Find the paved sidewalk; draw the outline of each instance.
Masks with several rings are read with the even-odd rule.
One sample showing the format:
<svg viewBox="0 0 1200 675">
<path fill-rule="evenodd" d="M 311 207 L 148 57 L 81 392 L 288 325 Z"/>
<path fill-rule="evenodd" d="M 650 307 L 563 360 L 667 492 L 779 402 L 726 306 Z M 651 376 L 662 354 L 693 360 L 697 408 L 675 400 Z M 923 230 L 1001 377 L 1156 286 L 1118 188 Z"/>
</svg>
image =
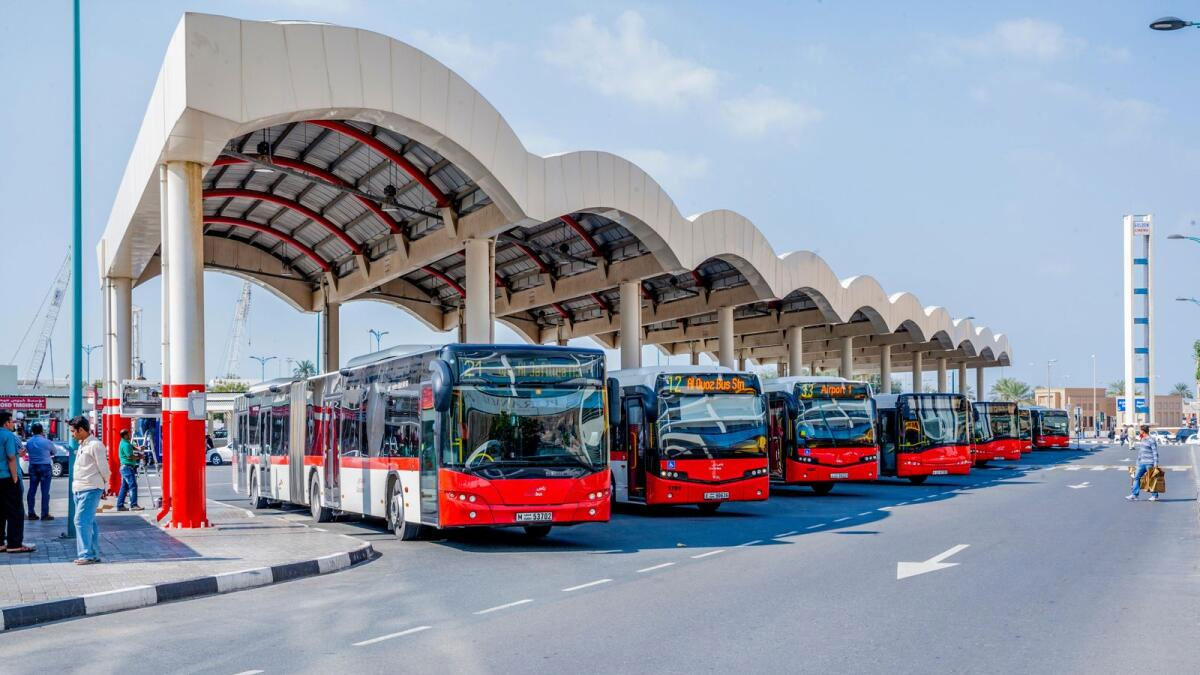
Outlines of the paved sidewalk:
<svg viewBox="0 0 1200 675">
<path fill-rule="evenodd" d="M 364 545 L 360 540 L 271 516 L 255 515 L 236 507 L 210 501 L 208 515 L 214 526 L 203 530 L 166 530 L 155 523 L 152 510 L 133 512 L 107 511 L 98 515 L 101 538 L 100 553 L 103 563 L 84 567 L 73 564 L 76 555 L 75 540 L 58 539 L 66 528 L 66 516 L 58 516 L 54 521 L 26 521 L 25 542 L 36 545 L 37 551 L 31 554 L 0 553 L 0 607 L 72 597 L 143 585 L 151 585 L 255 568 L 267 567 L 348 552 Z M 53 499 L 53 514 L 66 514 L 66 499 Z"/>
</svg>

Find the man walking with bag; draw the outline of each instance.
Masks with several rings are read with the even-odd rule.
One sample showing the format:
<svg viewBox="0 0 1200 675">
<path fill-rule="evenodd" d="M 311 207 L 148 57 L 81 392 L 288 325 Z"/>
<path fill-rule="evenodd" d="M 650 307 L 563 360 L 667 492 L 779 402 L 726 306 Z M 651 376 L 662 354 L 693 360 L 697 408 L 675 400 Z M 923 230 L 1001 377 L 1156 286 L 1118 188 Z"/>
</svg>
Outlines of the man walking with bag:
<svg viewBox="0 0 1200 675">
<path fill-rule="evenodd" d="M 1137 501 L 1140 493 L 1142 477 L 1152 470 L 1157 467 L 1159 459 L 1157 442 L 1149 434 L 1149 425 L 1142 425 L 1139 430 L 1138 437 L 1134 444 L 1134 448 L 1137 454 L 1137 470 L 1134 476 L 1131 494 L 1126 497 L 1128 501 Z M 1151 490 L 1149 501 L 1158 501 L 1158 493 Z"/>
<path fill-rule="evenodd" d="M 72 487 L 75 506 L 75 519 L 77 542 L 77 566 L 99 563 L 99 529 L 96 520 L 96 511 L 110 475 L 106 450 L 103 443 L 90 433 L 90 424 L 86 417 L 79 416 L 69 421 L 72 436 L 79 444 L 74 467 L 74 476 Z"/>
</svg>

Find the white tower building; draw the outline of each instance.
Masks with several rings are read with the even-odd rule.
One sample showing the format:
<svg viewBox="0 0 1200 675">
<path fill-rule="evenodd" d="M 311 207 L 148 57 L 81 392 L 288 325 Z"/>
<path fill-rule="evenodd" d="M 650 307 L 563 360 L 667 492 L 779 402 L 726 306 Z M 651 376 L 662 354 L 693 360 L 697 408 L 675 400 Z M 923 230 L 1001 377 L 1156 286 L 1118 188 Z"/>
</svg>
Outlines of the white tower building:
<svg viewBox="0 0 1200 675">
<path fill-rule="evenodd" d="M 1152 215 L 1125 215 L 1123 221 L 1124 251 L 1123 269 L 1124 273 L 1124 317 L 1125 371 L 1124 412 L 1117 415 L 1122 424 L 1150 423 L 1154 419 L 1153 340 L 1152 224 Z"/>
</svg>

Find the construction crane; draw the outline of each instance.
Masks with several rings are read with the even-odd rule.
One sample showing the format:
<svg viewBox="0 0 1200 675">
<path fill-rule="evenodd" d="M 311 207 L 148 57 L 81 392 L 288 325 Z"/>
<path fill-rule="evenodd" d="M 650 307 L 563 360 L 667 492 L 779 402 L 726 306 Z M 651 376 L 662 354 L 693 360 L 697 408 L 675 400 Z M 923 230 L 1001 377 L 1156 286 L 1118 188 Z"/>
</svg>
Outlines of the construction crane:
<svg viewBox="0 0 1200 675">
<path fill-rule="evenodd" d="M 230 334 L 225 350 L 226 358 L 225 362 L 224 377 L 232 379 L 238 378 L 240 357 L 240 349 L 242 344 L 245 327 L 251 303 L 251 286 L 250 282 L 244 282 L 240 296 L 235 308 Z"/>
<path fill-rule="evenodd" d="M 26 386 L 31 389 L 37 386 L 50 344 L 53 331 L 63 303 L 66 297 L 66 291 L 70 281 L 71 271 L 71 254 L 68 253 L 48 294 L 49 302 L 44 305 L 44 311 L 38 311 L 42 315 L 41 328 L 34 344 L 34 350 L 26 370 L 27 379 Z M 37 323 L 36 316 L 33 324 Z"/>
</svg>

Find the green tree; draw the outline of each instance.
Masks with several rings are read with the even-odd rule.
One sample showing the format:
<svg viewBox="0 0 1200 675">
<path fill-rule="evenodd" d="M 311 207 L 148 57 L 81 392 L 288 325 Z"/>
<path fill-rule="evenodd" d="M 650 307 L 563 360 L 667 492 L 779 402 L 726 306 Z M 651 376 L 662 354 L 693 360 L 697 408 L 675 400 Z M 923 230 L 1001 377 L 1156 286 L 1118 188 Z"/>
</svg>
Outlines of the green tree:
<svg viewBox="0 0 1200 675">
<path fill-rule="evenodd" d="M 1196 364 L 1195 377 L 1196 381 L 1200 381 L 1200 340 L 1196 340 L 1193 345 L 1193 357 Z"/>
<path fill-rule="evenodd" d="M 248 384 L 242 381 L 219 381 L 207 390 L 216 393 L 245 393 L 248 389 Z"/>
<path fill-rule="evenodd" d="M 297 362 L 293 372 L 293 376 L 299 378 L 307 378 L 316 375 L 316 367 L 312 361 L 307 359 Z"/>
<path fill-rule="evenodd" d="M 1125 385 L 1125 379 L 1121 379 L 1116 381 L 1109 383 L 1106 390 L 1106 394 L 1109 396 L 1120 396 L 1124 395 Z"/>
<path fill-rule="evenodd" d="M 990 393 L 991 398 L 999 401 L 1022 402 L 1031 402 L 1033 397 L 1032 391 L 1029 385 L 1014 378 L 1006 378 L 998 378 L 993 384 Z"/>
<path fill-rule="evenodd" d="M 1180 382 L 1176 384 L 1169 393 L 1173 395 L 1180 395 L 1184 400 L 1189 400 L 1193 397 L 1191 387 L 1186 383 Z"/>
</svg>

